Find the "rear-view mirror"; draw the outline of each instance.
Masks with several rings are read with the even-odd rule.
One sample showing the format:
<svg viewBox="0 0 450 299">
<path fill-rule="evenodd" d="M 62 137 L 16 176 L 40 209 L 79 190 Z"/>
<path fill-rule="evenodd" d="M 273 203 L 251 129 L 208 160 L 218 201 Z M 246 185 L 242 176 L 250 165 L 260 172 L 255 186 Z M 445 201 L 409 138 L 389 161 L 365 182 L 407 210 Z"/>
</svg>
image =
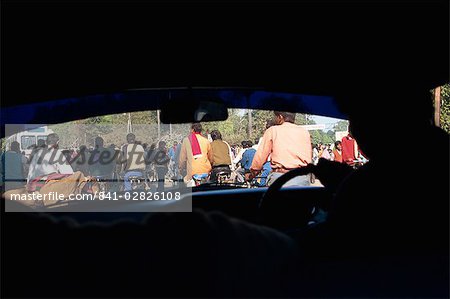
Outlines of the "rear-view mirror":
<svg viewBox="0 0 450 299">
<path fill-rule="evenodd" d="M 160 119 L 162 123 L 173 123 L 171 124 L 182 123 L 204 122 L 213 121 L 225 121 L 228 117 L 228 110 L 224 103 L 219 99 L 196 99 L 192 97 L 187 98 L 181 98 L 169 100 L 168 102 L 161 107 Z"/>
</svg>

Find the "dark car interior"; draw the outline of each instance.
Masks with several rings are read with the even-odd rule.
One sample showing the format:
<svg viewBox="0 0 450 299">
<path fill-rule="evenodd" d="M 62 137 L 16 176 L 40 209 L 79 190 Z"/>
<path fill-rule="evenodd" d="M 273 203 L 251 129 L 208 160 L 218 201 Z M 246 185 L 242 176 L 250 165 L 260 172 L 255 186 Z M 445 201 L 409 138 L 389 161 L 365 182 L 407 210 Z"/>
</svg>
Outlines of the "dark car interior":
<svg viewBox="0 0 450 299">
<path fill-rule="evenodd" d="M 449 135 L 432 124 L 433 107 L 430 90 L 449 82 L 449 5 L 448 1 L 253 1 L 182 2 L 178 1 L 33 1 L 2 1 L 2 98 L 1 102 L 2 138 L 7 124 L 54 124 L 106 114 L 161 109 L 162 122 L 183 123 L 197 121 L 194 107 L 211 107 L 210 120 L 224 120 L 227 108 L 282 110 L 348 118 L 363 150 L 372 158 L 367 166 L 351 172 L 325 164 L 290 172 L 270 187 L 253 189 L 201 186 L 192 188 L 192 213 L 122 212 L 50 212 L 6 212 L 3 198 L 1 216 L 1 298 L 129 298 L 186 297 L 397 298 L 449 298 Z M 312 172 L 320 178 L 324 187 L 282 187 L 290 178 Z M 258 92 L 312 95 L 303 99 L 286 96 L 274 101 L 253 95 Z M 169 89 L 172 103 L 164 100 Z M 396 148 L 407 143 L 409 150 Z"/>
</svg>

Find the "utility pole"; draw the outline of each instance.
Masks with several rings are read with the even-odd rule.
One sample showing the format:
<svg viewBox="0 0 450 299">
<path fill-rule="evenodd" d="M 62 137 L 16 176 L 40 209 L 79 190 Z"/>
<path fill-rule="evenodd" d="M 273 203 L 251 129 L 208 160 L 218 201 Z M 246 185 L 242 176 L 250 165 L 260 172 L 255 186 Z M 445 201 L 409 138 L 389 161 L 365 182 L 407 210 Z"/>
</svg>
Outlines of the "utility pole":
<svg viewBox="0 0 450 299">
<path fill-rule="evenodd" d="M 157 116 L 158 132 L 158 142 L 160 139 L 161 133 L 160 118 L 160 110 L 155 111 L 157 112 Z"/>
<path fill-rule="evenodd" d="M 248 109 L 248 137 L 251 141 L 252 137 L 252 118 L 251 109 Z"/>
<path fill-rule="evenodd" d="M 132 127 L 131 117 L 131 113 L 128 113 L 128 117 L 127 130 L 127 134 L 131 133 L 133 132 Z"/>
<path fill-rule="evenodd" d="M 441 101 L 440 97 L 441 87 L 439 86 L 434 89 L 434 124 L 438 127 L 440 127 L 440 103 Z"/>
</svg>

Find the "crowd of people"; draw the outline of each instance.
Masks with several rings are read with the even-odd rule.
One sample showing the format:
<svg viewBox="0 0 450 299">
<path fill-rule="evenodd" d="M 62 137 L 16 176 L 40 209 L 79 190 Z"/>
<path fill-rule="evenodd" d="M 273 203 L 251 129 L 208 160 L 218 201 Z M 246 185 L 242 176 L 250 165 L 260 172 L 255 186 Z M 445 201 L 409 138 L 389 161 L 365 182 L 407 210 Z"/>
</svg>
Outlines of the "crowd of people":
<svg viewBox="0 0 450 299">
<path fill-rule="evenodd" d="M 193 186 L 196 181 L 209 177 L 213 182 L 217 177 L 217 173 L 223 173 L 230 174 L 235 182 L 242 182 L 252 180 L 259 186 L 267 186 L 284 173 L 293 169 L 303 167 L 311 163 L 316 164 L 320 158 L 347 164 L 355 168 L 368 161 L 366 157 L 360 150 L 355 140 L 350 133 L 341 140 L 336 141 L 334 145 L 312 144 L 309 132 L 301 126 L 295 124 L 295 113 L 274 111 L 274 119 L 267 120 L 264 135 L 253 143 L 249 140 L 242 141 L 240 145 L 230 145 L 222 139 L 221 133 L 216 130 L 211 131 L 211 143 L 206 137 L 202 136 L 202 126 L 198 123 L 192 125 L 190 135 L 182 140 L 181 147 L 181 154 L 178 161 L 180 173 L 183 173 L 185 182 Z M 287 184 L 307 187 L 310 183 L 307 176 L 295 178 Z"/>
<path fill-rule="evenodd" d="M 158 190 L 163 190 L 168 182 L 183 182 L 188 186 L 195 186 L 205 181 L 217 182 L 220 176 L 227 178 L 229 183 L 240 183 L 251 182 L 256 186 L 269 186 L 284 173 L 290 170 L 303 167 L 311 163 L 316 165 L 320 158 L 347 164 L 354 167 L 368 160 L 359 149 L 355 140 L 350 133 L 333 144 L 312 144 L 309 132 L 301 126 L 295 124 L 295 113 L 274 111 L 274 119 L 267 120 L 264 135 L 253 142 L 246 139 L 239 144 L 230 144 L 224 140 L 219 130 L 213 130 L 202 136 L 202 124 L 193 123 L 189 134 L 179 142 L 175 140 L 169 147 L 164 140 L 150 145 L 138 141 L 133 133 L 129 133 L 124 144 L 119 147 L 114 144 L 106 146 L 102 137 L 95 138 L 93 147 L 89 148 L 83 145 L 76 149 L 59 149 L 59 135 L 53 133 L 48 135 L 46 140 L 40 140 L 39 144 L 35 145 L 29 157 L 20 152 L 19 142 L 13 142 L 10 149 L 3 154 L 1 160 L 4 180 L 8 182 L 6 189 L 20 188 L 25 184 L 28 191 L 37 191 L 49 181 L 60 180 L 78 173 L 83 177 L 109 181 L 123 181 L 120 190 L 128 191 L 132 190 L 131 177 L 144 177 L 146 182 L 146 188 L 151 188 L 154 183 Z M 291 180 L 287 185 L 308 186 L 310 182 L 308 175 Z"/>
</svg>

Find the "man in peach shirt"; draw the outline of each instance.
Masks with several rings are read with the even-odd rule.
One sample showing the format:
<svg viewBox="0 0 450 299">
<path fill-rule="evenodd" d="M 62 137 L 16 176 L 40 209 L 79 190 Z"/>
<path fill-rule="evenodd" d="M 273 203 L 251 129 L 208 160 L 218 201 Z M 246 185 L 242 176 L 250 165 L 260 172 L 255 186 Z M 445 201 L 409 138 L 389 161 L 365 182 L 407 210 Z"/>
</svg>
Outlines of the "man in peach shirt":
<svg viewBox="0 0 450 299">
<path fill-rule="evenodd" d="M 298 125 L 294 124 L 295 118 L 295 113 L 274 111 L 275 117 L 275 125 L 266 130 L 256 153 L 251 167 L 252 175 L 257 176 L 270 154 L 271 160 L 271 166 L 273 171 L 269 176 L 268 185 L 272 184 L 278 177 L 292 169 L 303 167 L 311 162 L 312 152 L 310 135 L 307 130 Z M 309 186 L 309 175 L 293 178 L 284 186 Z"/>
</svg>

